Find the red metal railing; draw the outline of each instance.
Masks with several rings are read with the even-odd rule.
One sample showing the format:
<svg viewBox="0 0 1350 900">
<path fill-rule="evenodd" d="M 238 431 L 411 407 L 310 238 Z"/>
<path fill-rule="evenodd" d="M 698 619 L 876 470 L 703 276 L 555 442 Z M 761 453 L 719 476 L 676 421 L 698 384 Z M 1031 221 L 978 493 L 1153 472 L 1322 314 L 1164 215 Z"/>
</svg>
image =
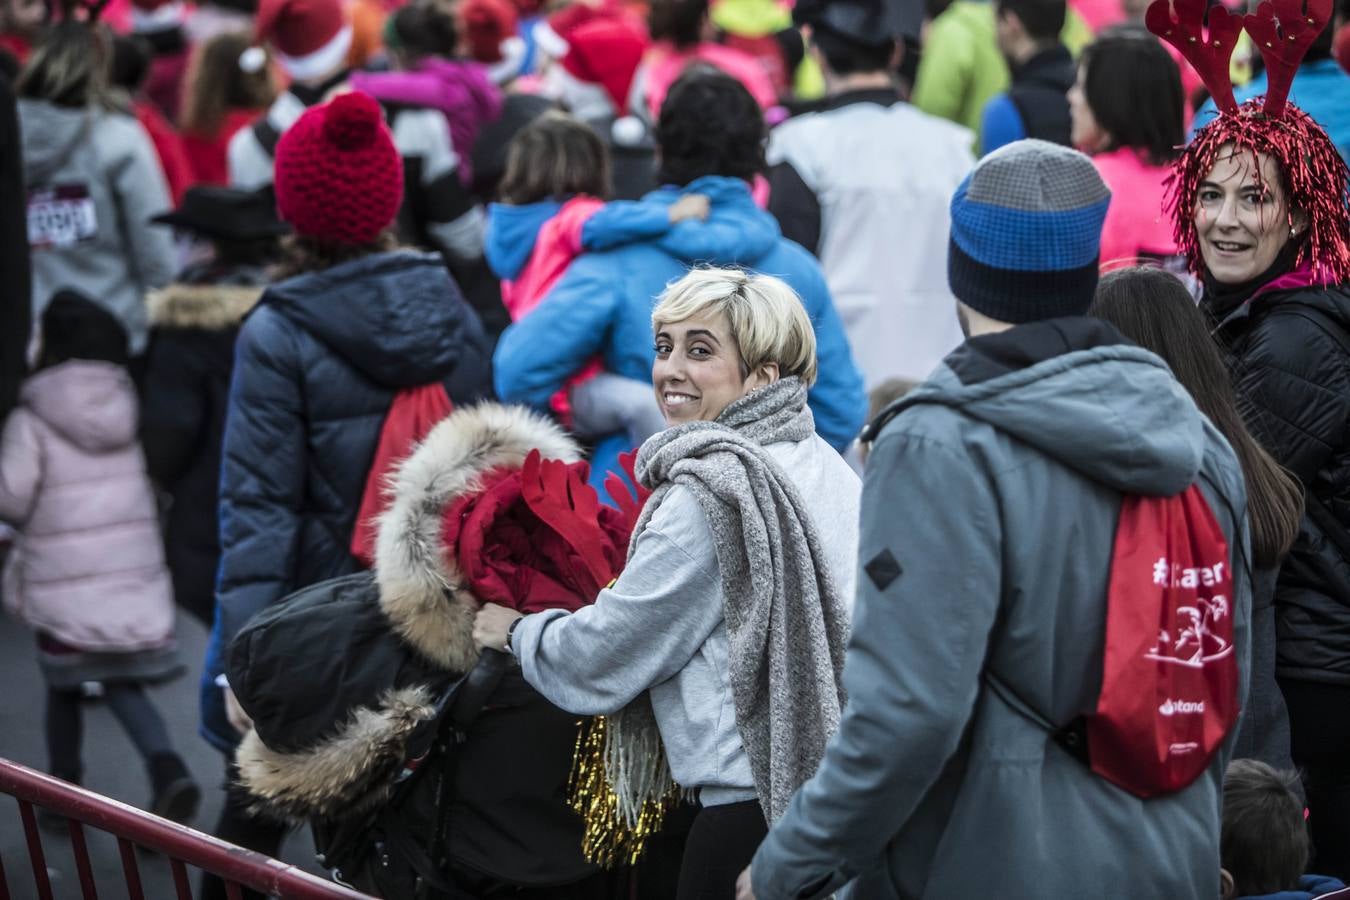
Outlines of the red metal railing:
<svg viewBox="0 0 1350 900">
<path fill-rule="evenodd" d="M 249 851 L 4 759 L 0 757 L 0 792 L 16 798 L 28 849 L 38 900 L 52 900 L 53 893 L 34 807 L 42 807 L 68 820 L 69 836 L 84 900 L 97 900 L 98 896 L 84 833 L 85 824 L 117 838 L 129 900 L 145 900 L 136 851 L 137 847 L 163 854 L 169 859 L 178 900 L 193 900 L 186 867 L 190 865 L 219 876 L 225 883 L 228 900 L 241 900 L 243 887 L 288 900 L 356 900 L 366 896 L 261 854 Z M 4 863 L 0 858 L 0 900 L 12 900 Z"/>
</svg>

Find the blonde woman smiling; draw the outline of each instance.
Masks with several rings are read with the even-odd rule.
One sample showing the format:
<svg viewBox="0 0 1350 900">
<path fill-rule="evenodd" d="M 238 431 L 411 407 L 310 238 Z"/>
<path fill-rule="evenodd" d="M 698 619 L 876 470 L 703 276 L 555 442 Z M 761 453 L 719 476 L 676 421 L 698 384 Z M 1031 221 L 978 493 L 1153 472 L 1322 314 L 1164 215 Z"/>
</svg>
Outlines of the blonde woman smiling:
<svg viewBox="0 0 1350 900">
<path fill-rule="evenodd" d="M 631 805 L 659 796 L 674 783 L 695 793 L 701 806 L 685 846 L 677 897 L 733 898 L 735 879 L 797 787 L 812 774 L 839 719 L 843 698 L 841 676 L 854 583 L 860 486 L 857 476 L 816 432 L 806 393 L 816 376 L 815 338 L 801 301 L 781 280 L 729 269 L 696 269 L 667 289 L 654 310 L 653 390 L 670 427 L 645 442 L 637 458 L 637 478 L 653 492 L 636 527 L 627 566 L 615 584 L 601 593 L 594 604 L 573 614 L 550 612 L 525 617 L 489 603 L 479 614 L 474 636 L 481 646 L 507 650 L 519 659 L 526 680 L 555 704 L 575 714 L 609 716 L 610 758 L 627 757 L 624 772 L 607 771 L 622 801 Z"/>
</svg>

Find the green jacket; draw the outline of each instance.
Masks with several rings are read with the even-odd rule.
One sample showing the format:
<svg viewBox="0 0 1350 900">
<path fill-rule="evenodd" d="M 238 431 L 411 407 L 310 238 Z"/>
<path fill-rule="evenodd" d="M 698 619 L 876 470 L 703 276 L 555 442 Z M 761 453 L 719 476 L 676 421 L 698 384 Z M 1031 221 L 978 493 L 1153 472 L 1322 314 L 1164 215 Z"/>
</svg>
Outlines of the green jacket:
<svg viewBox="0 0 1350 900">
<path fill-rule="evenodd" d="M 997 44 L 993 3 L 983 0 L 956 0 L 932 22 L 926 36 L 911 101 L 921 110 L 965 125 L 977 134 L 976 149 L 984 106 L 996 95 L 1006 90 L 1010 82 L 1008 66 Z M 1092 40 L 1092 32 L 1076 12 L 1070 9 L 1060 38 L 1075 56 Z"/>
</svg>

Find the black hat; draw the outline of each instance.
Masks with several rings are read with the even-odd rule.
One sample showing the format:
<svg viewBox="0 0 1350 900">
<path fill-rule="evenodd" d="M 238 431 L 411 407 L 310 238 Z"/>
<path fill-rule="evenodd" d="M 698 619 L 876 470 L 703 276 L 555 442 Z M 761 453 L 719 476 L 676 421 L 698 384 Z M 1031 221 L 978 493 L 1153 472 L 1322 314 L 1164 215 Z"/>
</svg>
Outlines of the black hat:
<svg viewBox="0 0 1350 900">
<path fill-rule="evenodd" d="M 62 289 L 53 296 L 41 315 L 43 362 L 48 365 L 71 359 L 98 360 L 125 365 L 128 359 L 128 340 L 126 331 L 118 319 L 105 308 L 82 294 L 70 289 Z"/>
<path fill-rule="evenodd" d="M 800 0 L 793 8 L 793 18 L 798 25 L 809 25 L 813 28 L 827 30 L 851 42 L 868 47 L 880 47 L 894 42 L 894 36 L 887 10 L 881 0 Z"/>
<path fill-rule="evenodd" d="M 274 237 L 289 233 L 290 227 L 278 219 L 274 196 L 270 187 L 254 191 L 218 186 L 200 185 L 188 189 L 179 208 L 171 212 L 152 218 L 153 222 L 169 225 L 210 238 L 243 241 Z"/>
</svg>

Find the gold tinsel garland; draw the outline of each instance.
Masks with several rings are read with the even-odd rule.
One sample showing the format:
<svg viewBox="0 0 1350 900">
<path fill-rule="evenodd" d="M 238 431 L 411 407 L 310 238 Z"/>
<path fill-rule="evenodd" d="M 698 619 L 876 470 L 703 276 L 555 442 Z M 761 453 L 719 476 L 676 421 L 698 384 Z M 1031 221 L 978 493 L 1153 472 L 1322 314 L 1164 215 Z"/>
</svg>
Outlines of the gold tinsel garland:
<svg viewBox="0 0 1350 900">
<path fill-rule="evenodd" d="M 634 865 L 642 854 L 647 838 L 659 831 L 669 810 L 675 806 L 680 795 L 677 788 L 658 800 L 644 802 L 634 823 L 627 822 L 620 812 L 619 799 L 608 779 L 605 766 L 607 721 L 605 717 L 597 716 L 581 724 L 574 752 L 573 766 L 569 781 L 569 797 L 572 808 L 584 819 L 584 832 L 582 850 L 587 860 L 607 870 L 619 864 Z"/>
</svg>

